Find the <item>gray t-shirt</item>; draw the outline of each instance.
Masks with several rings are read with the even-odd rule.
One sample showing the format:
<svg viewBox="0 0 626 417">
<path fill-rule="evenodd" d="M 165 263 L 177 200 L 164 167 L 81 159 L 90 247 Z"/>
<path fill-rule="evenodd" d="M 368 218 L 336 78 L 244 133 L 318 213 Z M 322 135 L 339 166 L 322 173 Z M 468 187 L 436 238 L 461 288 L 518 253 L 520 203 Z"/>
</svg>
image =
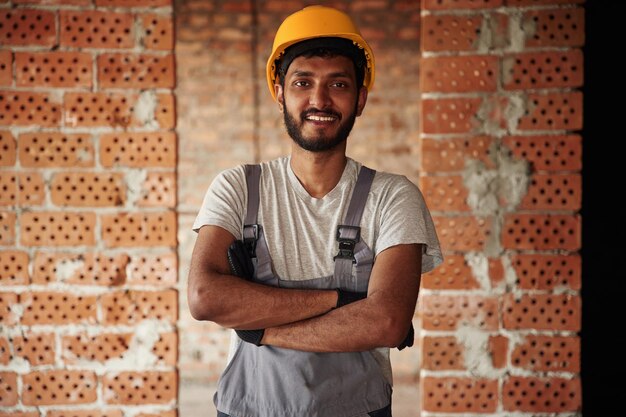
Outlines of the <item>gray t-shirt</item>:
<svg viewBox="0 0 626 417">
<path fill-rule="evenodd" d="M 314 198 L 309 195 L 291 169 L 289 156 L 261 163 L 260 196 L 258 223 L 262 225 L 276 276 L 284 280 L 304 280 L 334 275 L 334 258 L 337 252 L 336 227 L 343 222 L 357 178 L 361 164 L 349 158 L 339 183 L 324 198 Z M 442 262 L 442 255 L 432 219 L 419 189 L 404 176 L 377 172 L 372 184 L 361 222 L 361 237 L 376 256 L 387 248 L 400 244 L 423 243 L 422 273 L 430 271 Z M 247 191 L 244 165 L 220 173 L 208 189 L 201 208 L 193 225 L 193 230 L 198 231 L 203 225 L 213 225 L 221 227 L 228 231 L 237 239 L 241 239 L 247 203 Z M 387 376 L 391 381 L 391 368 L 387 349 L 380 348 L 375 355 Z M 231 343 L 231 355 L 236 345 Z"/>
</svg>

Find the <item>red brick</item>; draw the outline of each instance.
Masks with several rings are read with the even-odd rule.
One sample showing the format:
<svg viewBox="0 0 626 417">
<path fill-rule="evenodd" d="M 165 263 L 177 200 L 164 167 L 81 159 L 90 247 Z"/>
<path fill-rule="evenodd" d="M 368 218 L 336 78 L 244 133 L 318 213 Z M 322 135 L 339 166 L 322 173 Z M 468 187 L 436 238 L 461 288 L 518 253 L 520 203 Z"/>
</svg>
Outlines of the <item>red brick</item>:
<svg viewBox="0 0 626 417">
<path fill-rule="evenodd" d="M 453 98 L 451 99 L 423 99 L 421 102 L 422 128 L 422 132 L 435 134 L 448 133 L 469 133 L 474 131 L 481 125 L 477 119 L 477 115 L 482 103 L 481 98 Z"/>
<path fill-rule="evenodd" d="M 531 136 L 512 136 L 504 137 L 502 141 L 503 145 L 509 148 L 512 155 L 517 158 L 521 158 L 527 160 L 531 165 L 532 171 L 577 171 L 582 169 L 582 138 L 578 135 L 535 135 Z"/>
<path fill-rule="evenodd" d="M 488 343 L 488 347 L 491 360 L 491 364 L 493 368 L 498 369 L 504 368 L 507 364 L 508 340 L 507 336 L 497 335 L 493 335 L 489 337 Z"/>
<path fill-rule="evenodd" d="M 140 207 L 151 207 L 174 208 L 176 207 L 176 173 L 160 172 L 151 172 L 147 174 L 145 181 L 142 182 L 141 196 L 136 205 Z"/>
<path fill-rule="evenodd" d="M 580 174 L 537 174 L 532 176 L 527 192 L 518 207 L 521 210 L 563 210 L 576 211 L 581 208 L 582 196 L 582 178 Z"/>
<path fill-rule="evenodd" d="M 155 413 L 140 413 L 135 416 L 139 417 L 179 417 L 179 416 L 176 410 L 166 410 L 168 411 L 163 411 Z"/>
<path fill-rule="evenodd" d="M 455 92 L 495 92 L 497 88 L 497 81 L 499 74 L 499 65 L 497 56 L 480 55 L 480 56 L 446 57 L 425 57 L 421 58 L 420 87 L 422 92 L 450 93 Z"/>
<path fill-rule="evenodd" d="M 20 302 L 24 308 L 24 312 L 21 321 L 23 325 L 46 324 L 52 324 L 56 325 L 78 323 L 84 324 L 96 322 L 96 296 L 76 296 L 68 293 L 48 292 L 27 292 L 20 295 Z"/>
<path fill-rule="evenodd" d="M 173 94 L 157 94 L 157 106 L 155 110 L 154 118 L 158 124 L 160 128 L 165 129 L 172 129 L 176 127 L 176 115 L 175 98 Z"/>
<path fill-rule="evenodd" d="M 0 250 L 0 285 L 28 285 L 30 280 L 28 269 L 29 259 L 28 253 L 20 250 Z"/>
<path fill-rule="evenodd" d="M 5 412 L 0 412 L 0 417 L 41 417 L 39 413 L 40 412 L 22 412 L 10 411 L 12 412 L 3 413 Z"/>
<path fill-rule="evenodd" d="M 468 196 L 468 191 L 464 184 L 462 176 L 420 176 L 419 183 L 420 188 L 423 192 L 427 207 L 432 211 L 461 212 L 466 212 L 470 211 L 470 207 L 466 203 Z"/>
<path fill-rule="evenodd" d="M 100 173 L 78 172 L 62 172 L 57 174 L 53 175 L 50 185 L 51 198 L 53 203 L 58 206 L 79 206 L 90 207 L 123 206 L 126 199 L 126 189 L 123 174 L 119 173 Z"/>
<path fill-rule="evenodd" d="M 529 250 L 548 250 L 553 249 L 578 250 L 581 245 L 581 231 L 580 216 L 570 215 L 554 215 L 511 214 L 505 215 L 504 224 L 502 228 L 502 246 L 508 249 Z"/>
<path fill-rule="evenodd" d="M 18 400 L 17 379 L 17 374 L 14 372 L 0 372 L 0 406 L 12 406 L 16 405 Z"/>
<path fill-rule="evenodd" d="M 460 9 L 470 9 L 493 8 L 502 6 L 503 0 L 424 0 L 421 7 L 425 10 L 437 10 Z"/>
<path fill-rule="evenodd" d="M 101 297 L 101 305 L 105 324 L 109 325 L 124 324 L 136 324 L 143 320 L 151 319 L 164 320 L 174 324 L 177 318 L 177 292 L 174 290 L 164 290 L 162 291 L 138 291 L 112 292 L 105 294 Z"/>
<path fill-rule="evenodd" d="M 176 284 L 177 280 L 178 262 L 176 253 L 163 253 L 161 254 L 144 254 L 140 256 L 133 257 L 130 267 L 130 276 L 128 280 L 129 284 L 155 285 L 162 286 L 172 286 Z"/>
<path fill-rule="evenodd" d="M 72 52 L 56 52 L 41 52 L 37 53 L 25 52 L 16 52 L 15 56 L 16 66 L 16 80 L 18 86 L 69 87 L 92 87 L 92 61 L 91 54 Z"/>
<path fill-rule="evenodd" d="M 12 52 L 8 50 L 0 50 L 0 86 L 12 86 L 13 80 L 13 76 L 12 65 L 13 59 Z"/>
<path fill-rule="evenodd" d="M 165 404 L 176 400 L 178 389 L 178 377 L 176 372 L 123 372 L 113 375 L 108 375 L 104 377 L 103 384 L 104 388 L 103 395 L 107 403 L 112 404 L 139 405 L 148 404 Z"/>
<path fill-rule="evenodd" d="M 422 156 L 422 171 L 431 173 L 435 172 L 464 171 L 466 160 L 479 160 L 488 168 L 494 168 L 495 164 L 490 156 L 493 141 L 490 137 L 484 136 L 479 136 L 468 138 L 436 139 L 422 138 L 421 158 Z"/>
<path fill-rule="evenodd" d="M 16 218 L 16 214 L 12 212 L 0 211 L 0 245 L 12 245 L 15 241 L 15 232 Z"/>
<path fill-rule="evenodd" d="M 103 166 L 108 167 L 128 166 L 129 167 L 168 167 L 172 168 L 176 166 L 176 135 L 172 132 L 140 132 L 136 133 L 119 133 L 105 134 L 100 137 L 100 161 Z"/>
<path fill-rule="evenodd" d="M 152 353 L 156 356 L 158 363 L 176 367 L 178 358 L 178 337 L 176 333 L 162 333 L 152 349 Z"/>
<path fill-rule="evenodd" d="M 581 286 L 581 258 L 579 254 L 563 255 L 519 254 L 513 257 L 511 262 L 517 277 L 517 285 L 520 289 L 529 290 L 554 290 L 558 288 L 567 288 L 573 290 L 580 290 Z"/>
<path fill-rule="evenodd" d="M 547 378 L 525 377 L 512 376 L 505 380 L 502 388 L 503 394 L 503 405 L 505 410 L 512 411 L 559 413 L 570 411 L 580 411 L 582 401 L 581 382 L 579 378 L 568 379 L 564 378 Z"/>
<path fill-rule="evenodd" d="M 137 98 L 136 94 L 122 93 L 100 93 L 83 92 L 79 93 L 66 93 L 64 96 L 64 103 L 65 125 L 72 127 L 82 126 L 87 127 L 102 126 L 113 127 L 124 127 L 133 126 L 137 124 L 133 117 L 133 105 L 135 105 Z"/>
<path fill-rule="evenodd" d="M 176 246 L 177 232 L 176 213 L 171 211 L 156 213 L 121 213 L 101 216 L 101 225 L 102 241 L 106 247 L 137 247 L 168 246 L 172 247 Z"/>
<path fill-rule="evenodd" d="M 506 55 L 503 59 L 503 87 L 507 90 L 521 90 L 543 88 L 581 87 L 583 83 L 583 55 L 580 49 L 566 51 L 557 51 L 530 53 L 523 53 L 511 55 Z"/>
<path fill-rule="evenodd" d="M 145 48 L 149 50 L 159 50 L 174 51 L 174 26 L 172 16 L 167 15 L 147 14 L 142 14 L 140 17 L 144 34 L 141 41 Z"/>
<path fill-rule="evenodd" d="M 160 88 L 173 88 L 175 85 L 175 68 L 173 55 L 123 54 L 103 54 L 98 57 L 98 74 L 99 86 L 102 88 L 116 88 L 137 89 Z"/>
<path fill-rule="evenodd" d="M 465 369 L 464 358 L 464 347 L 459 343 L 455 337 L 451 336 L 438 337 L 424 336 L 422 340 L 422 368 L 425 369 L 438 371 L 445 370 L 460 370 Z"/>
<path fill-rule="evenodd" d="M 116 409 L 108 409 L 104 411 L 94 410 L 95 409 L 78 410 L 74 408 L 68 410 L 50 410 L 46 412 L 46 417 L 124 417 L 122 410 Z"/>
<path fill-rule="evenodd" d="M 517 297 L 512 294 L 506 294 L 503 299 L 503 324 L 505 328 L 510 329 L 560 330 L 569 331 L 576 331 L 580 330 L 581 320 L 581 301 L 580 297 L 567 294 L 554 295 L 550 294 L 528 294 Z"/>
<path fill-rule="evenodd" d="M 23 125 L 21 126 L 36 125 L 42 127 L 49 127 L 58 126 L 61 120 L 61 105 L 53 102 L 50 94 L 42 93 L 19 91 L 5 91 L 0 91 L 0 105 L 4 109 L 0 114 L 0 125 L 10 126 Z"/>
<path fill-rule="evenodd" d="M 524 116 L 520 118 L 517 128 L 520 130 L 578 130 L 582 128 L 582 111 L 583 101 L 581 92 L 576 91 L 574 92 L 558 93 L 528 94 L 527 102 Z"/>
<path fill-rule="evenodd" d="M 43 178 L 41 174 L 34 172 L 25 172 L 3 171 L 0 174 L 0 191 L 3 191 L 0 195 L 0 205 L 10 206 L 21 205 L 19 206 L 39 205 L 43 203 L 45 198 L 44 190 L 45 186 Z"/>
<path fill-rule="evenodd" d="M 87 6 L 91 4 L 91 0 L 13 0 L 13 3 L 18 4 L 33 4 L 44 5 L 42 4 L 49 5 L 72 5 Z"/>
<path fill-rule="evenodd" d="M 423 328 L 427 330 L 454 330 L 463 326 L 470 326 L 485 330 L 496 330 L 498 327 L 498 299 L 479 296 L 442 296 L 429 294 L 420 296 L 419 310 L 422 318 Z"/>
<path fill-rule="evenodd" d="M 584 45 L 585 37 L 584 8 L 574 8 L 531 10 L 526 12 L 522 17 L 522 27 L 524 28 L 526 41 L 525 46 L 529 48 L 555 46 L 563 47 L 567 46 L 572 47 L 579 47 Z"/>
<path fill-rule="evenodd" d="M 516 345 L 512 353 L 511 362 L 513 366 L 536 372 L 569 372 L 576 373 L 580 372 L 580 338 L 575 336 L 555 336 L 527 335 L 522 342 Z"/>
<path fill-rule="evenodd" d="M 479 49 L 477 47 L 483 21 L 483 16 L 479 15 L 464 16 L 454 15 L 427 15 L 422 17 L 422 45 L 423 51 L 470 51 Z"/>
<path fill-rule="evenodd" d="M 172 0 L 95 0 L 96 6 L 111 7 L 155 7 L 172 6 Z"/>
<path fill-rule="evenodd" d="M 14 305 L 18 304 L 18 295 L 15 293 L 4 292 L 0 292 L 0 324 L 6 325 L 8 326 L 17 324 L 19 318 L 15 312 Z"/>
<path fill-rule="evenodd" d="M 23 336 L 14 337 L 13 340 L 14 351 L 16 356 L 23 358 L 32 366 L 45 365 L 53 365 L 55 362 L 55 336 L 51 333 L 30 333 L 22 337 Z"/>
<path fill-rule="evenodd" d="M 36 132 L 32 133 L 24 133 L 19 136 L 20 149 L 19 150 L 19 157 L 21 165 L 27 167 L 39 167 L 43 168 L 54 167 L 87 167 L 94 166 L 94 149 L 91 136 L 87 134 L 69 134 L 53 132 Z"/>
<path fill-rule="evenodd" d="M 45 285 L 49 283 L 60 282 L 75 284 L 115 286 L 123 285 L 126 281 L 126 267 L 129 262 L 129 256 L 123 253 L 110 255 L 94 253 L 49 253 L 37 252 L 33 268 L 33 283 Z"/>
<path fill-rule="evenodd" d="M 51 46 L 55 45 L 56 39 L 55 13 L 39 9 L 12 9 L 0 14 L 0 28 L 11 28 L 11 30 L 4 29 L 0 31 L 0 45 L 28 45 Z"/>
<path fill-rule="evenodd" d="M 425 377 L 421 385 L 423 405 L 423 410 L 430 412 L 467 412 L 490 413 L 495 412 L 498 404 L 498 380 L 465 378 L 455 377 L 444 377 L 440 378 L 430 377 Z"/>
<path fill-rule="evenodd" d="M 491 234 L 492 220 L 485 218 L 478 218 L 471 216 L 457 216 L 453 217 L 433 216 L 433 219 L 441 245 L 442 249 L 447 251 L 454 250 L 464 251 L 475 250 L 483 250 L 486 242 Z"/>
<path fill-rule="evenodd" d="M 128 333 L 118 334 L 108 333 L 92 336 L 82 333 L 81 334 L 69 336 L 63 336 L 62 341 L 62 354 L 64 361 L 68 364 L 82 363 L 89 361 L 104 363 L 109 360 L 121 358 L 128 350 L 132 336 L 132 334 Z"/>
<path fill-rule="evenodd" d="M 133 24 L 133 15 L 129 13 L 116 13 L 109 11 L 99 11 L 83 10 L 79 11 L 69 10 L 60 10 L 61 44 L 63 46 L 86 48 L 131 48 L 135 46 Z"/>
<path fill-rule="evenodd" d="M 16 160 L 16 143 L 15 139 L 12 134 L 8 131 L 4 131 L 0 130 L 0 166 L 11 166 L 15 164 Z"/>
<path fill-rule="evenodd" d="M 492 287 L 496 287 L 500 286 L 503 282 L 505 277 L 505 273 L 504 266 L 502 262 L 502 258 L 488 258 L 488 271 L 490 282 Z"/>
<path fill-rule="evenodd" d="M 5 365 L 9 363 L 12 358 L 9 342 L 5 337 L 0 337 L 0 364 Z"/>
<path fill-rule="evenodd" d="M 421 284 L 423 288 L 437 290 L 460 289 L 475 289 L 480 287 L 472 273 L 472 271 L 462 255 L 446 254 L 442 265 L 423 275 Z"/>
<path fill-rule="evenodd" d="M 95 237 L 94 232 L 96 221 L 95 213 L 59 212 L 23 212 L 20 219 L 21 239 L 22 244 L 28 246 L 60 246 L 95 245 Z"/>
<path fill-rule="evenodd" d="M 43 405 L 81 404 L 90 403 L 97 401 L 97 378 L 94 372 L 87 371 L 49 370 L 51 371 L 32 372 L 23 376 L 23 385 L 21 397 L 24 404 L 36 406 Z"/>
</svg>

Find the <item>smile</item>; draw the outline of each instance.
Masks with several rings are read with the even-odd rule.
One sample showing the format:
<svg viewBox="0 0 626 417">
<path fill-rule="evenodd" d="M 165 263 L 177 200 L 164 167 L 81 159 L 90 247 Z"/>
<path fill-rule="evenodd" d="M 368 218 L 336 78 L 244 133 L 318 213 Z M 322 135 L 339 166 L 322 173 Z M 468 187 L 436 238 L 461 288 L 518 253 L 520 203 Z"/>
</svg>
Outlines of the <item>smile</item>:
<svg viewBox="0 0 626 417">
<path fill-rule="evenodd" d="M 306 117 L 306 120 L 314 121 L 329 122 L 336 120 L 336 117 L 332 116 L 322 116 L 310 115 Z"/>
</svg>

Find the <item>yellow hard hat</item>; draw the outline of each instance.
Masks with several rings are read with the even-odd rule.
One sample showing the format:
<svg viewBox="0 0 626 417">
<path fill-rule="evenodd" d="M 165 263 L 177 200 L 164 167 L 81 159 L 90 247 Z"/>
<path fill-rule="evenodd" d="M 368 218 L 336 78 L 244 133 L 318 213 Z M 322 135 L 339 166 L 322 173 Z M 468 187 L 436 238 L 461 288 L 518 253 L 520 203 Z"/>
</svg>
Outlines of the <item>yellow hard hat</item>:
<svg viewBox="0 0 626 417">
<path fill-rule="evenodd" d="M 331 37 L 351 40 L 354 44 L 364 51 L 366 62 L 365 74 L 363 84 L 370 91 L 374 83 L 375 69 L 374 56 L 371 49 L 350 17 L 343 12 L 333 8 L 322 6 L 309 6 L 287 17 L 280 26 L 275 37 L 271 54 L 266 65 L 268 87 L 273 98 L 276 99 L 274 85 L 276 78 L 276 60 L 280 58 L 288 47 L 295 44 L 309 39 Z"/>
</svg>

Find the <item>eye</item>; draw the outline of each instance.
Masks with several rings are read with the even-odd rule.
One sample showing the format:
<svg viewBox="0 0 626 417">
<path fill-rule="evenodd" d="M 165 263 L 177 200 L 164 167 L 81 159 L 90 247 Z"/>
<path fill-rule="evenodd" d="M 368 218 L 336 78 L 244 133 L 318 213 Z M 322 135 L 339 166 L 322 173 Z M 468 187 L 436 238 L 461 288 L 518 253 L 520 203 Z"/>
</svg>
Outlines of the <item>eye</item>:
<svg viewBox="0 0 626 417">
<path fill-rule="evenodd" d="M 309 85 L 310 84 L 306 81 L 302 80 L 298 80 L 293 83 L 294 86 L 299 87 L 305 87 Z"/>
<path fill-rule="evenodd" d="M 340 88 L 346 88 L 348 86 L 347 83 L 339 81 L 332 83 L 332 86 Z"/>
</svg>

